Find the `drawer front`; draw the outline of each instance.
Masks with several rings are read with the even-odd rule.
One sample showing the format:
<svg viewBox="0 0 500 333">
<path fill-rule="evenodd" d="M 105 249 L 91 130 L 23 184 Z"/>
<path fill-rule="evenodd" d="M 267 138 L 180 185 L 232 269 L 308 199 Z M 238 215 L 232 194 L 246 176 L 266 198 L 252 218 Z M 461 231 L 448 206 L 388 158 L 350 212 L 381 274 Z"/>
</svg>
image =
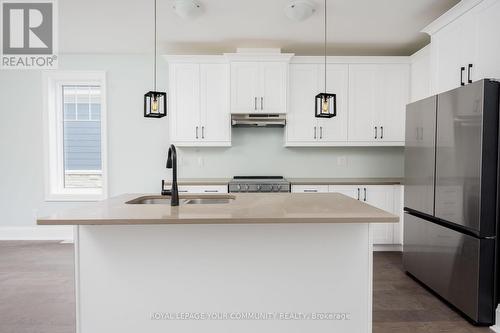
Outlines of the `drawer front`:
<svg viewBox="0 0 500 333">
<path fill-rule="evenodd" d="M 325 193 L 329 192 L 329 186 L 327 185 L 292 185 L 292 192 L 295 193 Z"/>
<path fill-rule="evenodd" d="M 200 194 L 221 193 L 228 193 L 228 189 L 227 185 L 191 185 L 187 186 L 185 185 L 181 185 L 177 188 L 179 189 L 179 193 Z"/>
</svg>

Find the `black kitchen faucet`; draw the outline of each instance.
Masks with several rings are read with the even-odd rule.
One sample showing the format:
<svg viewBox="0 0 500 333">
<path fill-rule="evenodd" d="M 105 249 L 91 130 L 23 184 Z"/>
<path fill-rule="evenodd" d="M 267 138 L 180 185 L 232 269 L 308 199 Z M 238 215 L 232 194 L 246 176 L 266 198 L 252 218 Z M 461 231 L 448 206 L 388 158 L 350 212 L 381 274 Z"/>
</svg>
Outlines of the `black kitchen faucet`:
<svg viewBox="0 0 500 333">
<path fill-rule="evenodd" d="M 161 195 L 171 195 L 171 206 L 179 206 L 179 199 L 177 179 L 177 164 L 176 149 L 173 143 L 169 148 L 168 152 L 168 156 L 166 166 L 167 169 L 172 169 L 172 185 L 171 190 L 164 190 L 164 180 L 162 180 L 162 190 Z"/>
</svg>

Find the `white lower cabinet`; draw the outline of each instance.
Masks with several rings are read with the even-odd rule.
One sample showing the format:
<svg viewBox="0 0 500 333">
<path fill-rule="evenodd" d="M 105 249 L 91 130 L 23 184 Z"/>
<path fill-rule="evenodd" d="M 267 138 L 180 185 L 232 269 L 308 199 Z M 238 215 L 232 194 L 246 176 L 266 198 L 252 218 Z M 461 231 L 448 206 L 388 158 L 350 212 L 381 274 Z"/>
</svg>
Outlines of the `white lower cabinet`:
<svg viewBox="0 0 500 333">
<path fill-rule="evenodd" d="M 373 206 L 392 213 L 401 217 L 401 203 L 402 201 L 400 197 L 402 192 L 400 185 L 329 185 L 329 192 L 338 192 L 358 200 L 363 201 Z M 401 244 L 401 239 L 400 234 L 401 232 L 400 224 L 388 223 L 379 223 L 373 225 L 373 243 L 382 245 L 391 244 Z"/>
<path fill-rule="evenodd" d="M 401 185 L 292 185 L 291 189 L 292 193 L 318 193 L 337 192 L 358 200 L 363 201 L 373 206 L 394 214 L 400 217 L 400 223 L 379 223 L 373 224 L 373 243 L 376 245 L 383 245 L 402 244 L 402 204 L 403 200 L 402 195 L 403 193 Z"/>
<path fill-rule="evenodd" d="M 228 186 L 226 185 L 179 185 L 178 188 L 179 193 L 197 194 L 210 193 L 228 193 Z"/>
</svg>

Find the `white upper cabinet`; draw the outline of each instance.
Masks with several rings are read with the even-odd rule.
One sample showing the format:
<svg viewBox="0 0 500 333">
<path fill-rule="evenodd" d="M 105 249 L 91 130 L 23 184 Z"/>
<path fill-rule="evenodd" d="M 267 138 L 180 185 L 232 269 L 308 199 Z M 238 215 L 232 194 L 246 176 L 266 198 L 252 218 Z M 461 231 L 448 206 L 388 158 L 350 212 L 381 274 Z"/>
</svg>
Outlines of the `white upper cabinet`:
<svg viewBox="0 0 500 333">
<path fill-rule="evenodd" d="M 485 0 L 479 1 L 461 2 L 444 15 L 423 30 L 431 36 L 431 65 L 433 74 L 432 81 L 432 92 L 436 94 L 485 78 L 500 79 L 500 62 L 498 62 L 498 55 L 500 51 L 500 38 L 497 37 L 500 30 L 500 0 Z"/>
<path fill-rule="evenodd" d="M 469 71 L 468 64 L 472 61 L 470 53 L 474 50 L 473 34 L 471 34 L 472 26 L 469 17 L 461 17 L 456 22 L 445 27 L 436 34 L 432 39 L 432 44 L 433 57 L 435 57 L 435 68 L 434 89 L 437 94 L 460 86 L 466 84 L 468 79 L 467 75 Z"/>
<path fill-rule="evenodd" d="M 260 86 L 259 73 L 259 63 L 251 62 L 240 62 L 231 64 L 231 93 L 230 97 L 231 103 L 231 113 L 253 113 L 258 111 L 258 102 Z"/>
<path fill-rule="evenodd" d="M 317 128 L 317 122 L 314 116 L 314 97 L 317 93 L 318 89 L 319 66 L 315 64 L 290 64 L 290 107 L 287 115 L 286 134 L 286 140 L 288 145 L 308 143 L 312 143 L 316 142 L 318 137 Z"/>
<path fill-rule="evenodd" d="M 347 102 L 348 76 L 348 65 L 330 64 L 327 67 L 327 92 L 335 93 L 337 98 L 337 117 L 322 119 L 315 117 L 315 96 L 319 93 L 324 91 L 324 65 L 316 64 L 292 64 L 290 67 L 290 96 L 289 111 L 287 115 L 286 142 L 287 146 L 307 146 L 338 145 L 347 141 L 347 121 L 348 117 Z"/>
<path fill-rule="evenodd" d="M 319 134 L 318 138 L 321 143 L 330 143 L 347 142 L 347 137 L 348 109 L 347 105 L 348 95 L 348 65 L 338 64 L 327 64 L 327 92 L 336 94 L 337 104 L 337 116 L 332 118 L 316 118 L 318 121 Z M 324 65 L 320 65 L 319 78 L 319 83 L 318 94 L 324 90 Z M 314 109 L 308 111 L 314 115 Z"/>
<path fill-rule="evenodd" d="M 475 15 L 477 24 L 476 29 L 477 33 L 476 38 L 476 48 L 477 50 L 474 65 L 476 66 L 472 70 L 472 79 L 475 80 L 483 78 L 489 78 L 500 79 L 500 63 L 499 59 L 500 49 L 500 40 L 499 36 L 500 28 L 500 0 L 485 0 L 475 9 L 474 15 Z"/>
<path fill-rule="evenodd" d="M 286 113 L 287 97 L 288 63 L 276 61 L 248 62 L 238 62 L 231 62 L 231 113 Z"/>
<path fill-rule="evenodd" d="M 374 141 L 375 136 L 376 116 L 377 65 L 368 65 L 363 64 L 359 65 L 349 65 L 349 110 L 348 135 L 350 141 L 367 142 Z"/>
<path fill-rule="evenodd" d="M 348 140 L 359 144 L 382 145 L 404 145 L 404 130 L 406 105 L 409 101 L 409 64 L 354 64 L 349 66 L 349 108 L 348 131 Z"/>
<path fill-rule="evenodd" d="M 171 117 L 170 126 L 172 143 L 181 146 L 231 146 L 231 135 L 229 105 L 229 75 L 228 64 L 208 63 L 171 63 L 169 67 L 169 78 L 170 102 L 168 111 Z"/>
<path fill-rule="evenodd" d="M 170 134 L 172 142 L 179 146 L 231 146 L 231 113 L 268 114 L 286 113 L 285 146 L 395 146 L 404 145 L 405 106 L 409 102 L 410 60 L 402 57 L 352 57 L 337 58 L 331 57 L 326 67 L 327 73 L 326 92 L 336 94 L 337 116 L 332 118 L 315 118 L 315 96 L 325 90 L 325 68 L 322 57 L 297 57 L 290 63 L 291 55 L 284 54 L 262 55 L 227 54 L 223 56 L 166 56 L 169 66 L 169 96 Z"/>
<path fill-rule="evenodd" d="M 404 145 L 405 137 L 405 124 L 406 106 L 409 102 L 410 96 L 410 89 L 409 84 L 410 80 L 409 71 L 409 65 L 404 64 L 400 65 L 390 64 L 379 67 L 379 76 L 381 79 L 377 83 L 377 102 L 376 107 L 378 131 L 380 132 L 375 140 L 379 140 L 383 142 L 398 142 Z"/>
<path fill-rule="evenodd" d="M 202 64 L 200 68 L 200 76 L 201 82 L 200 86 L 201 92 L 201 140 L 207 143 L 225 146 L 230 144 L 231 136 L 230 116 L 229 107 L 229 69 L 227 64 Z"/>
<path fill-rule="evenodd" d="M 261 89 L 259 92 L 260 98 L 258 108 L 259 112 L 270 113 L 286 113 L 287 109 L 287 94 L 288 64 L 281 62 L 263 62 L 260 66 L 261 75 L 260 76 L 261 81 L 260 84 Z"/>
<path fill-rule="evenodd" d="M 168 111 L 171 117 L 170 125 L 171 135 L 171 139 L 174 143 L 178 144 L 182 142 L 186 143 L 198 141 L 199 136 L 201 116 L 200 111 L 200 64 L 174 64 L 169 67 L 170 78 L 169 83 L 170 93 L 169 106 Z"/>
</svg>

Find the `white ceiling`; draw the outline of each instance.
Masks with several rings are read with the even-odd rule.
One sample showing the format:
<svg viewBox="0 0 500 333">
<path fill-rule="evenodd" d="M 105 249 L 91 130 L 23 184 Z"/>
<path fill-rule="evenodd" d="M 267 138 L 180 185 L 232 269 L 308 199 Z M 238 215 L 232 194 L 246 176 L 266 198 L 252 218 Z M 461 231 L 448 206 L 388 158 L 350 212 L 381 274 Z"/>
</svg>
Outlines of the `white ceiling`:
<svg viewBox="0 0 500 333">
<path fill-rule="evenodd" d="M 305 55 L 321 54 L 323 50 L 323 0 L 314 0 L 318 11 L 310 18 L 302 22 L 294 22 L 286 17 L 283 9 L 289 0 L 199 0 L 205 10 L 202 16 L 191 20 L 183 20 L 176 15 L 172 8 L 173 0 L 158 0 L 158 29 L 161 52 L 174 54 L 234 52 L 237 47 L 281 47 L 282 51 Z M 409 55 L 428 43 L 428 37 L 419 30 L 456 4 L 460 0 L 328 0 L 329 33 L 328 31 L 329 54 L 342 55 Z M 59 0 L 59 17 L 60 53 L 136 53 L 151 52 L 153 47 L 153 0 Z"/>
</svg>

